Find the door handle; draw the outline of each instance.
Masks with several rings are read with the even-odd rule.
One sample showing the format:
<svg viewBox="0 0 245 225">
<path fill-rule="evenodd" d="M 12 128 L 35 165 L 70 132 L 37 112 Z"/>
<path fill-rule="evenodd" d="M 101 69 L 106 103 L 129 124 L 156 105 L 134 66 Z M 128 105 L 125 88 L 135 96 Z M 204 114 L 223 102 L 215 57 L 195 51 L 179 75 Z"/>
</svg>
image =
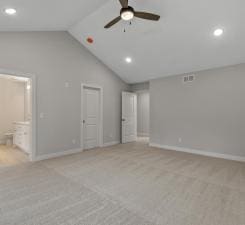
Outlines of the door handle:
<svg viewBox="0 0 245 225">
<path fill-rule="evenodd" d="M 125 122 L 127 120 L 123 118 L 122 121 L 123 122 Z"/>
<path fill-rule="evenodd" d="M 85 122 L 87 121 L 83 120 L 83 124 L 85 124 Z"/>
</svg>

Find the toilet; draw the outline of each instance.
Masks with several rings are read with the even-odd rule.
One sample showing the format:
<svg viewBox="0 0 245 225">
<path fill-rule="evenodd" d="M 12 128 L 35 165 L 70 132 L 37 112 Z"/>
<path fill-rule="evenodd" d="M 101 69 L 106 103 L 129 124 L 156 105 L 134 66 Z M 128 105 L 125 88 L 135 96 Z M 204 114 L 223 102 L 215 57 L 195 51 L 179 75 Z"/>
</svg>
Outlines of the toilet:
<svg viewBox="0 0 245 225">
<path fill-rule="evenodd" d="M 13 133 L 5 133 L 5 136 L 4 134 L 6 141 L 6 146 L 12 146 L 13 144 Z"/>
</svg>

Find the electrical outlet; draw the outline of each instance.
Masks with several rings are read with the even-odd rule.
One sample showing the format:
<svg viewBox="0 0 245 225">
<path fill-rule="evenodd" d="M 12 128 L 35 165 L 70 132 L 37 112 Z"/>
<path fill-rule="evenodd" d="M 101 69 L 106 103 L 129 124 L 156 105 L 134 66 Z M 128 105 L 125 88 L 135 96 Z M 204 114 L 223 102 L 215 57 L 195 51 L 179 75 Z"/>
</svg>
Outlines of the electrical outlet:
<svg viewBox="0 0 245 225">
<path fill-rule="evenodd" d="M 69 88 L 70 87 L 70 83 L 69 82 L 65 82 L 65 88 Z"/>
</svg>

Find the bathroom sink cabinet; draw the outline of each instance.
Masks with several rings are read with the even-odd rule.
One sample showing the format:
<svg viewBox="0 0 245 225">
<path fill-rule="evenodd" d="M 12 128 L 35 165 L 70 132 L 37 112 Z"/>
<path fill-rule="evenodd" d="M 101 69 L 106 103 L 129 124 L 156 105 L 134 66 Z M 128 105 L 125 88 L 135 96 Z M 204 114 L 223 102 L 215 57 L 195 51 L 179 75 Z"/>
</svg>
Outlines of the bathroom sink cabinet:
<svg viewBox="0 0 245 225">
<path fill-rule="evenodd" d="M 13 141 L 14 145 L 15 145 L 28 154 L 30 154 L 30 123 L 24 122 L 17 122 L 13 125 L 15 126 L 14 132 L 14 136 Z"/>
</svg>

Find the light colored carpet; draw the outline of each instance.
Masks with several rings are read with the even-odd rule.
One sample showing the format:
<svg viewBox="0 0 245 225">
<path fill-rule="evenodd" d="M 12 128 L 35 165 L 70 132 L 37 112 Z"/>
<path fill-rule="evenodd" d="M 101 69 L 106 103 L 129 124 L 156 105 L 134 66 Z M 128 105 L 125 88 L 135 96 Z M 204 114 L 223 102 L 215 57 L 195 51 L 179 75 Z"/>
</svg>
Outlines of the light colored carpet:
<svg viewBox="0 0 245 225">
<path fill-rule="evenodd" d="M 92 150 L 83 153 L 35 163 L 28 163 L 9 168 L 0 168 L 0 225 L 6 225 L 106 225 L 161 225 L 245 225 L 245 164 L 237 162 L 163 150 L 149 147 L 144 143 L 130 143 L 132 144 L 119 145 L 108 148 Z"/>
</svg>

